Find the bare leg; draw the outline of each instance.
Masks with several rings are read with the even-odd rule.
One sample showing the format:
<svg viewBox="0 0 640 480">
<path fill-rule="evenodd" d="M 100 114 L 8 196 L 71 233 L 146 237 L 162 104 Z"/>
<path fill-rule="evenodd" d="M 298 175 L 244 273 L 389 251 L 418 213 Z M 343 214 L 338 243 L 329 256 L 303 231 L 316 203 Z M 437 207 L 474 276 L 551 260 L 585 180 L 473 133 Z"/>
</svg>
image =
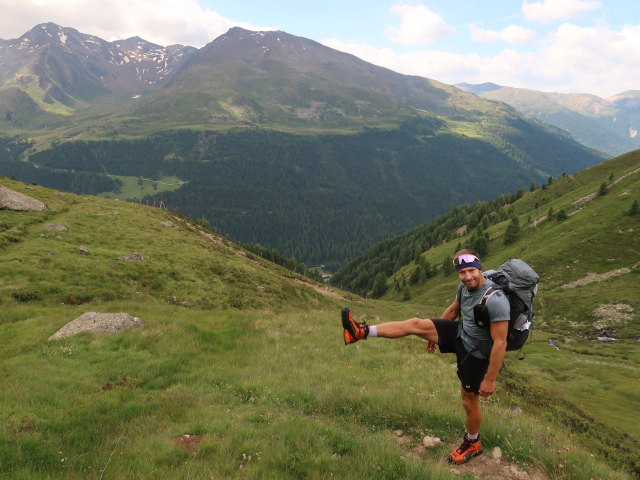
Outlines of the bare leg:
<svg viewBox="0 0 640 480">
<path fill-rule="evenodd" d="M 479 395 L 472 392 L 467 392 L 461 387 L 462 402 L 466 413 L 466 421 L 467 433 L 473 435 L 479 433 L 482 420 L 482 414 L 480 408 Z"/>
<path fill-rule="evenodd" d="M 430 319 L 424 319 L 412 318 L 404 321 L 389 322 L 376 325 L 377 331 L 377 336 L 387 338 L 398 338 L 411 335 L 415 335 L 434 343 L 438 343 L 438 334 L 434 324 Z"/>
</svg>

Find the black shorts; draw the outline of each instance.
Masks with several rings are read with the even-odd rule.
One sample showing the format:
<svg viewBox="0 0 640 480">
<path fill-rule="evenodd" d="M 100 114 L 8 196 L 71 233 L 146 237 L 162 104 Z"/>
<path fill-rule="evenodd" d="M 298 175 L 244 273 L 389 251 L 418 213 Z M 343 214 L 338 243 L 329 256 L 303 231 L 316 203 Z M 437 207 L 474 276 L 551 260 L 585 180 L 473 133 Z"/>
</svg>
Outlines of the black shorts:
<svg viewBox="0 0 640 480">
<path fill-rule="evenodd" d="M 481 359 L 469 354 L 458 336 L 458 322 L 442 319 L 432 319 L 435 327 L 438 333 L 438 346 L 441 353 L 455 353 L 457 358 L 457 374 L 465 391 L 470 392 L 479 393 L 480 384 L 483 380 L 488 368 L 489 363 L 489 359 Z"/>
</svg>

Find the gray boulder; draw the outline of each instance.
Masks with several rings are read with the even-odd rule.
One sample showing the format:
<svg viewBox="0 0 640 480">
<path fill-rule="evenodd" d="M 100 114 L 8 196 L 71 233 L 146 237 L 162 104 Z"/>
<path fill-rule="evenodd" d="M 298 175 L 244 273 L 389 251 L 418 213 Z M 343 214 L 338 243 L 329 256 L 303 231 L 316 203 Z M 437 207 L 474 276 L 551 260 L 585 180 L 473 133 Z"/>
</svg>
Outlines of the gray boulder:
<svg viewBox="0 0 640 480">
<path fill-rule="evenodd" d="M 49 223 L 44 225 L 44 230 L 58 232 L 67 232 L 67 227 L 61 224 L 51 223 Z"/>
<path fill-rule="evenodd" d="M 81 332 L 116 334 L 125 329 L 132 328 L 139 328 L 143 326 L 143 322 L 138 317 L 134 317 L 126 313 L 109 313 L 87 312 L 67 324 L 51 336 L 49 340 L 64 338 L 74 335 Z"/>
<path fill-rule="evenodd" d="M 46 210 L 46 205 L 38 200 L 18 192 L 12 190 L 4 186 L 0 185 L 0 209 L 19 211 L 39 211 Z"/>
</svg>

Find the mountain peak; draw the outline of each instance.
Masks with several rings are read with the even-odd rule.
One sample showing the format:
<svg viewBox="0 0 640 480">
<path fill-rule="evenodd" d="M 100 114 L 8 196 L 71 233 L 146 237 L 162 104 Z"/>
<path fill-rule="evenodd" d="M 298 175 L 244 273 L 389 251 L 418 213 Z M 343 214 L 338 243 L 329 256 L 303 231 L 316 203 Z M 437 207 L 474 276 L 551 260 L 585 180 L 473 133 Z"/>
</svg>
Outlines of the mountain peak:
<svg viewBox="0 0 640 480">
<path fill-rule="evenodd" d="M 37 25 L 17 39 L 0 42 L 0 63 L 6 66 L 2 73 L 2 86 L 12 86 L 23 90 L 25 83 L 36 83 L 40 88 L 26 91 L 26 95 L 33 98 L 40 108 L 46 111 L 57 112 L 52 106 L 54 99 L 71 108 L 75 108 L 92 99 L 105 98 L 113 95 L 127 97 L 155 90 L 167 82 L 190 54 L 197 50 L 192 47 L 174 46 L 167 48 L 151 43 L 137 36 L 122 40 L 109 42 L 95 36 L 82 33 L 74 29 L 48 22 Z"/>
<path fill-rule="evenodd" d="M 79 34 L 77 30 L 70 28 L 64 28 L 54 23 L 48 22 L 50 23 L 43 23 L 36 26 L 17 39 L 23 44 L 34 44 L 39 45 L 65 43 L 69 35 Z"/>
</svg>

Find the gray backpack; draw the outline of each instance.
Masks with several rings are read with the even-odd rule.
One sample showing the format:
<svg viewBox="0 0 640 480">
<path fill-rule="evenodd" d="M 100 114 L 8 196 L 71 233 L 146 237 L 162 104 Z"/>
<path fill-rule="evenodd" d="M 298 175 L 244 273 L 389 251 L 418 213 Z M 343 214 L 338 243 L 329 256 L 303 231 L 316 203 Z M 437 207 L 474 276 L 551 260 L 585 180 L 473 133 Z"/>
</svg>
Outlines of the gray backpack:
<svg viewBox="0 0 640 480">
<path fill-rule="evenodd" d="M 500 290 L 504 292 L 510 302 L 510 317 L 507 338 L 507 351 L 520 350 L 528 339 L 530 334 L 534 312 L 534 298 L 538 290 L 539 276 L 527 263 L 520 259 L 511 259 L 502 264 L 496 271 L 488 271 L 485 276 L 498 286 L 490 287 L 484 295 L 478 305 L 474 307 L 475 323 L 480 326 L 488 327 L 488 313 L 486 309 L 486 302 L 496 291 Z"/>
</svg>

